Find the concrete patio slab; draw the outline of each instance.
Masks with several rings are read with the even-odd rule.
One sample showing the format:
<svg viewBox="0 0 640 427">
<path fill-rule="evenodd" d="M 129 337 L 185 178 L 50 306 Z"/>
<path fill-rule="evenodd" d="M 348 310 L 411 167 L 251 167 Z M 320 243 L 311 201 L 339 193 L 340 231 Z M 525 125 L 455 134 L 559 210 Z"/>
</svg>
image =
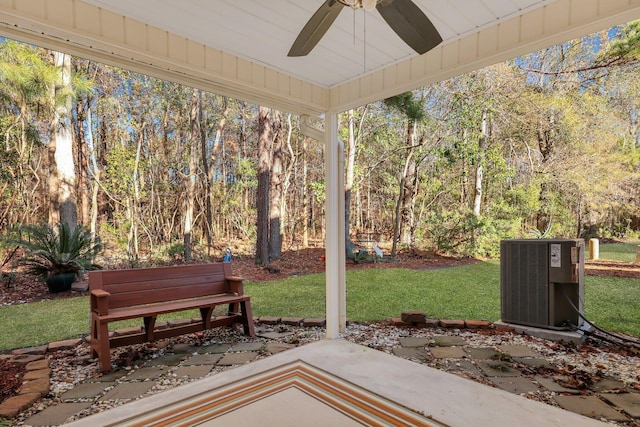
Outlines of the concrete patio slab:
<svg viewBox="0 0 640 427">
<path fill-rule="evenodd" d="M 304 419 L 316 425 L 343 425 L 354 420 L 369 425 L 362 417 L 375 417 L 377 412 L 387 408 L 386 413 L 404 417 L 401 425 L 409 425 L 408 418 L 416 425 L 493 427 L 498 426 L 571 426 L 594 427 L 606 424 L 551 406 L 409 361 L 366 347 L 340 340 L 326 340 L 306 345 L 157 394 L 72 423 L 71 427 L 92 425 L 113 426 L 140 423 L 159 417 L 168 421 L 180 421 L 187 425 L 196 425 L 210 426 L 233 420 L 255 420 L 254 415 L 258 414 L 261 426 L 275 426 L 286 425 L 290 411 L 299 414 L 298 408 L 304 408 Z M 367 396 L 361 400 L 372 405 L 344 405 L 341 395 Z M 324 392 L 315 384 L 330 384 Z M 287 410 L 267 410 L 284 406 Z M 227 405 L 229 401 L 242 403 Z"/>
</svg>

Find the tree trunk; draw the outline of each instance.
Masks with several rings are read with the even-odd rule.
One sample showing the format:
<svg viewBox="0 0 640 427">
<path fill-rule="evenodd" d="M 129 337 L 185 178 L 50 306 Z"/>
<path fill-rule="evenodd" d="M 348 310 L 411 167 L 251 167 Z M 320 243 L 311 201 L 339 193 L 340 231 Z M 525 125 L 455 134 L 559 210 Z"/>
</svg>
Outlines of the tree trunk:
<svg viewBox="0 0 640 427">
<path fill-rule="evenodd" d="M 350 235 L 350 222 L 351 200 L 352 191 L 354 179 L 354 171 L 356 150 L 355 131 L 355 121 L 353 108 L 348 111 L 348 140 L 347 144 L 348 148 L 345 184 L 345 231 L 346 243 L 347 245 L 351 242 Z"/>
<path fill-rule="evenodd" d="M 184 261 L 189 263 L 192 259 L 192 237 L 195 199 L 196 173 L 198 158 L 197 148 L 200 137 L 199 105 L 200 101 L 198 88 L 193 90 L 190 102 L 189 118 L 190 128 L 189 136 L 190 146 L 190 155 L 188 175 L 185 178 L 185 187 L 186 199 L 184 217 Z"/>
<path fill-rule="evenodd" d="M 269 264 L 269 198 L 271 163 L 271 146 L 273 139 L 271 123 L 271 113 L 270 109 L 263 107 L 259 107 L 258 130 L 258 156 L 257 179 L 256 211 L 257 215 L 257 234 L 255 263 L 265 266 Z"/>
<path fill-rule="evenodd" d="M 473 214 L 475 217 L 479 217 L 481 212 L 481 207 L 483 188 L 483 176 L 484 154 L 486 147 L 486 143 L 488 135 L 487 118 L 487 111 L 483 109 L 481 120 L 481 132 L 478 143 L 479 147 L 475 180 L 475 188 L 474 199 Z"/>
<path fill-rule="evenodd" d="M 395 256 L 397 251 L 397 244 L 401 238 L 403 243 L 410 244 L 410 236 L 404 232 L 406 226 L 410 227 L 413 213 L 411 202 L 415 190 L 414 189 L 416 183 L 414 179 L 416 172 L 415 163 L 413 159 L 414 150 L 415 134 L 417 124 L 415 120 L 409 119 L 407 126 L 407 153 L 405 159 L 405 164 L 401 176 L 397 202 L 395 212 L 395 220 L 391 256 Z"/>
<path fill-rule="evenodd" d="M 307 152 L 308 146 L 308 138 L 303 138 L 302 156 L 303 154 L 302 177 L 302 220 L 303 224 L 302 233 L 303 242 L 302 244 L 303 248 L 309 248 L 309 231 L 310 211 L 308 191 L 308 156 Z"/>
<path fill-rule="evenodd" d="M 53 52 L 53 59 L 58 75 L 51 101 L 55 107 L 51 127 L 51 137 L 49 150 L 50 168 L 50 224 L 61 222 L 68 224 L 72 230 L 77 226 L 77 210 L 75 188 L 75 172 L 73 150 L 73 141 L 71 127 L 71 63 L 69 55 L 58 52 Z M 59 101 L 62 97 L 64 103 Z"/>
<path fill-rule="evenodd" d="M 282 226 L 281 222 L 282 214 L 281 210 L 284 197 L 283 190 L 283 178 L 284 160 L 283 139 L 280 132 L 281 124 L 280 113 L 272 109 L 272 118 L 271 122 L 273 139 L 271 158 L 271 166 L 269 200 L 270 209 L 269 222 L 269 260 L 278 259 L 282 256 Z"/>
</svg>

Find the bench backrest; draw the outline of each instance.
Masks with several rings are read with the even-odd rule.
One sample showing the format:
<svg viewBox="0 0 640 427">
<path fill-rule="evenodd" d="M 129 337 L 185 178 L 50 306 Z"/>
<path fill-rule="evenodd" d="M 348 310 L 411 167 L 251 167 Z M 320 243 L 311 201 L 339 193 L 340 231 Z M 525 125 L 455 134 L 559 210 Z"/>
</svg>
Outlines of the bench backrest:
<svg viewBox="0 0 640 427">
<path fill-rule="evenodd" d="M 234 292 L 226 278 L 232 277 L 231 266 L 227 263 L 207 264 L 116 270 L 101 270 L 89 272 L 89 285 L 90 291 L 101 289 L 110 293 L 109 302 L 110 309 L 146 304 L 209 296 Z"/>
</svg>

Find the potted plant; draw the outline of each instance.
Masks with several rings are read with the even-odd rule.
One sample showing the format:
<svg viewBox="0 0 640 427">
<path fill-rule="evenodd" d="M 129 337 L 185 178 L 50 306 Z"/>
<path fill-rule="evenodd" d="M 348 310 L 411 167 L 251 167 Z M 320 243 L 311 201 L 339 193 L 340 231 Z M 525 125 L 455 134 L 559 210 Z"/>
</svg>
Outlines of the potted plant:
<svg viewBox="0 0 640 427">
<path fill-rule="evenodd" d="M 101 268 L 93 263 L 95 256 L 102 250 L 102 245 L 99 239 L 92 239 L 91 233 L 86 227 L 79 225 L 72 230 L 66 223 L 60 223 L 55 229 L 47 224 L 33 225 L 26 225 L 21 227 L 20 232 L 21 237 L 14 241 L 26 251 L 19 263 L 27 268 L 27 272 L 41 277 L 48 287 L 50 292 L 55 293 L 68 290 L 81 271 Z"/>
</svg>

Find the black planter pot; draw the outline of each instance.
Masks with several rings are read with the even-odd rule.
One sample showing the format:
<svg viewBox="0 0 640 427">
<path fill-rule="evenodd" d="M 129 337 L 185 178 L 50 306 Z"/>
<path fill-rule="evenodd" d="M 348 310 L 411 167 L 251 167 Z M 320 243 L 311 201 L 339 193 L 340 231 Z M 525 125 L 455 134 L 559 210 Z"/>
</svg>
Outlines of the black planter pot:
<svg viewBox="0 0 640 427">
<path fill-rule="evenodd" d="M 72 284 L 75 280 L 77 274 L 72 272 L 73 273 L 64 273 L 48 276 L 45 280 L 50 293 L 57 293 L 66 291 L 70 290 Z"/>
</svg>

